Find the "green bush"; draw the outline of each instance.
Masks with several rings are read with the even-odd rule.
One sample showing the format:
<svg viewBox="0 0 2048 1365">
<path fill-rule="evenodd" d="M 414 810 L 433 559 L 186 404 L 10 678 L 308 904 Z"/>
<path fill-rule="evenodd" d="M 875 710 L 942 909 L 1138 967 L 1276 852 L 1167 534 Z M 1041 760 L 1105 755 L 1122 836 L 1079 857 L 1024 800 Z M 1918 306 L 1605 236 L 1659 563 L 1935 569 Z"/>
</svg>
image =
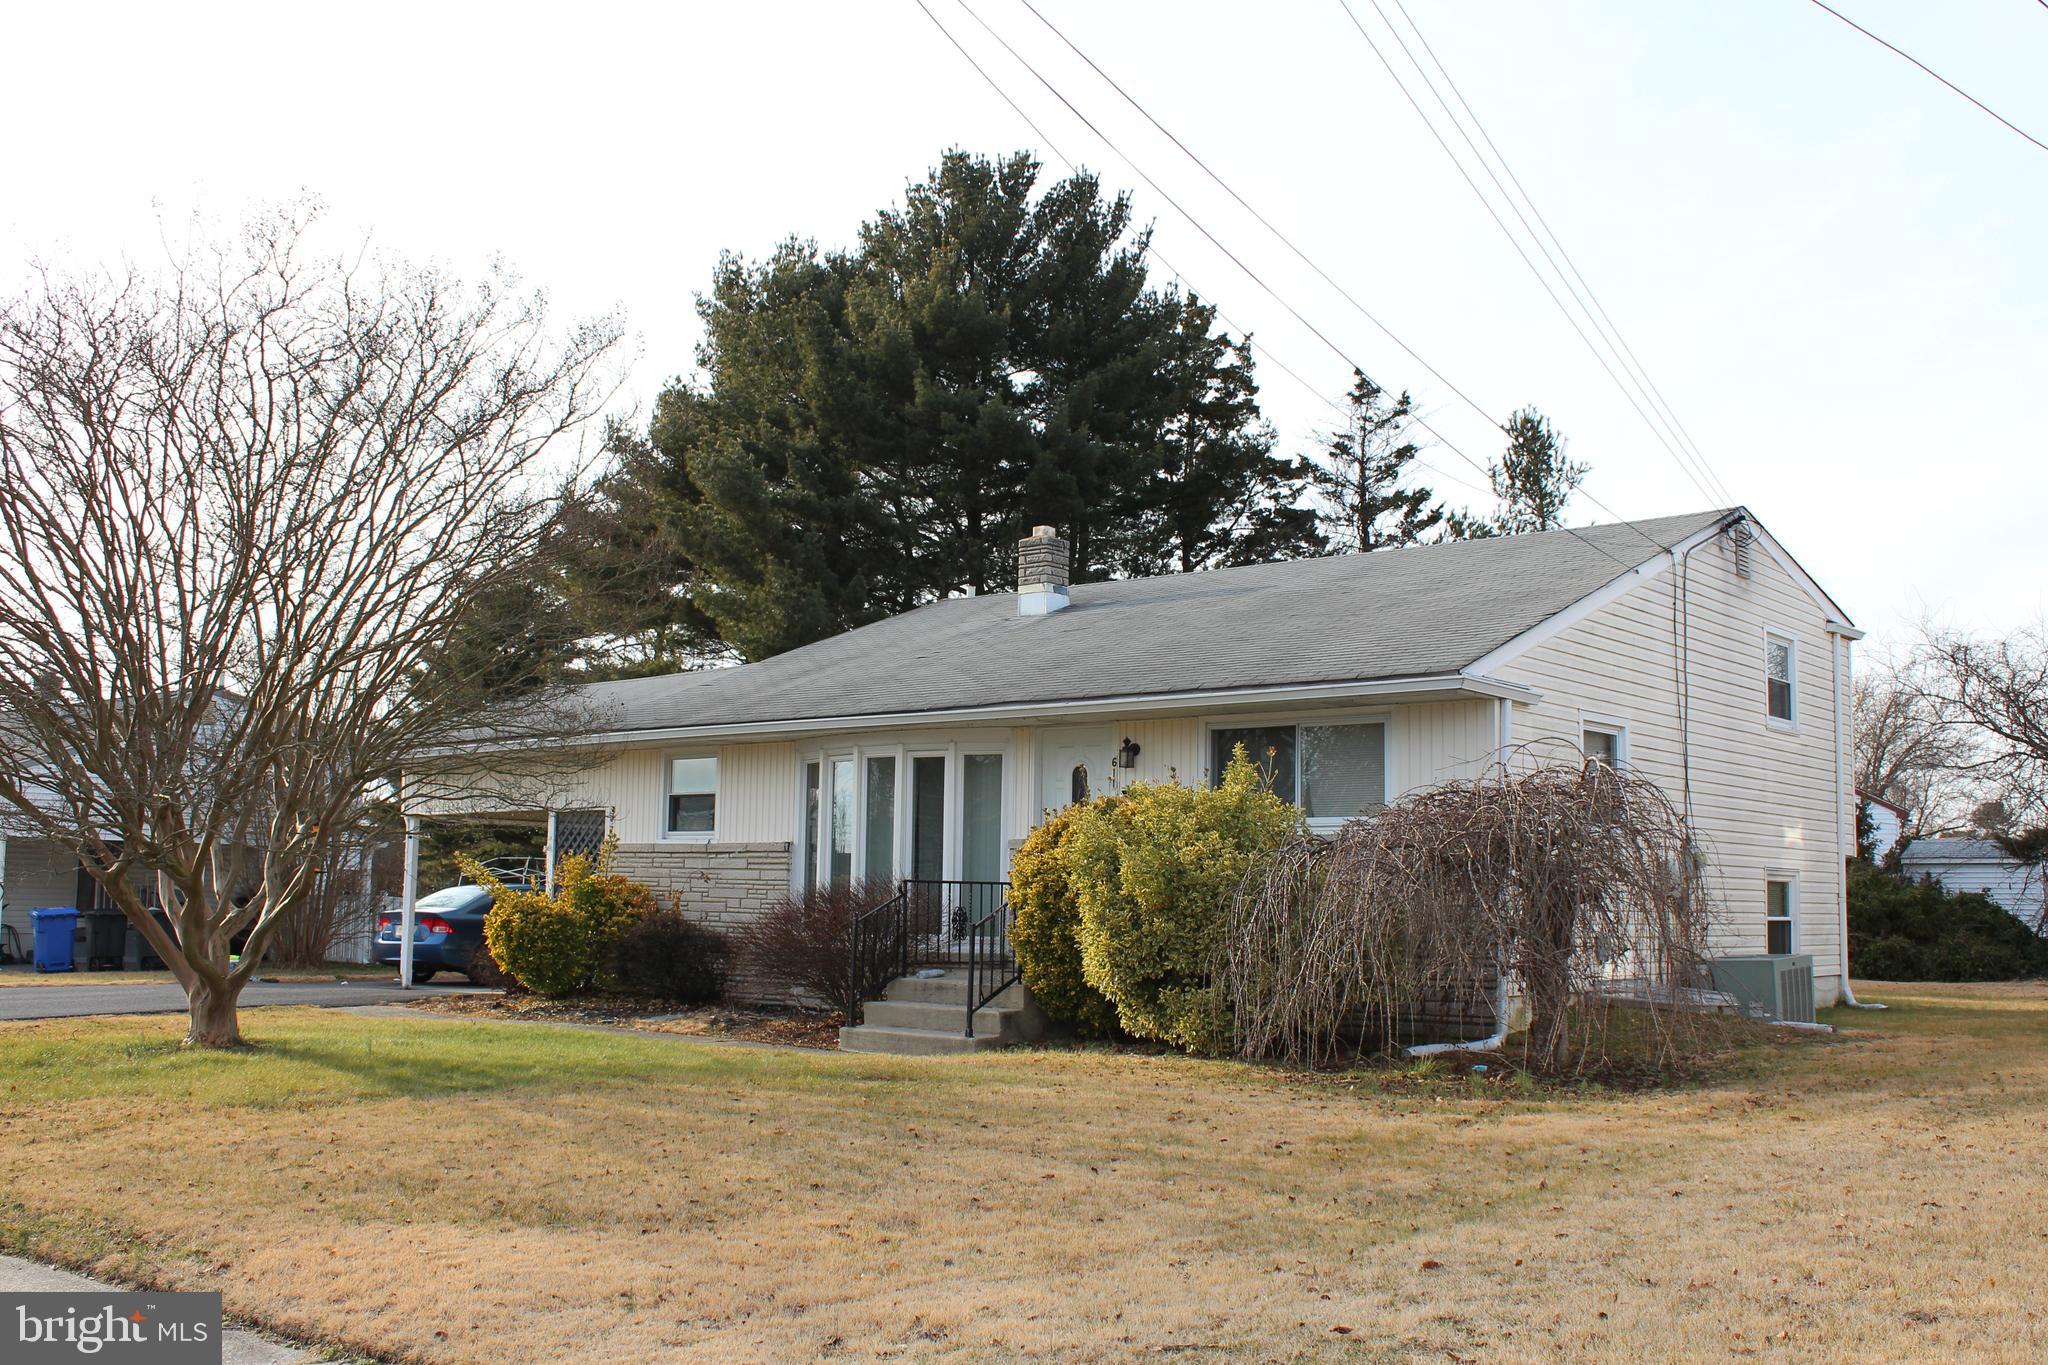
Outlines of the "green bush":
<svg viewBox="0 0 2048 1365">
<path fill-rule="evenodd" d="M 1063 843 L 1061 856 L 1077 893 L 1080 915 L 1077 935 L 1085 980 L 1114 1005 L 1120 1027 L 1135 1036 L 1173 1043 L 1195 1053 L 1223 1053 L 1230 1047 L 1229 1010 L 1215 983 L 1229 909 L 1246 872 L 1284 842 L 1307 832 L 1299 809 L 1272 794 L 1240 745 L 1217 788 L 1197 789 L 1170 783 L 1136 783 L 1121 797 L 1084 808 Z"/>
<path fill-rule="evenodd" d="M 655 909 L 654 895 L 647 887 L 609 870 L 616 842 L 608 837 L 594 861 L 581 855 L 570 855 L 557 863 L 557 891 L 552 897 L 540 890 L 509 888 L 476 861 L 460 854 L 456 861 L 466 875 L 493 892 L 493 905 L 485 921 L 485 943 L 493 959 L 530 991 L 551 998 L 614 983 L 599 980 L 617 938 Z"/>
<path fill-rule="evenodd" d="M 1907 881 L 1858 860 L 1851 863 L 1848 883 L 1851 968 L 1858 977 L 1907 981 L 1990 981 L 2048 974 L 2048 941 L 1987 897 L 1976 893 L 1953 893 L 1930 881 Z"/>
<path fill-rule="evenodd" d="M 1080 1037 L 1102 1037 L 1115 1032 L 1116 1008 L 1084 977 L 1078 937 L 1080 914 L 1078 898 L 1063 855 L 1068 836 L 1088 807 L 1077 804 L 1053 815 L 1027 837 L 1011 859 L 1011 898 L 1015 912 L 1010 936 L 1024 983 L 1049 1021 L 1069 1028 Z"/>
</svg>

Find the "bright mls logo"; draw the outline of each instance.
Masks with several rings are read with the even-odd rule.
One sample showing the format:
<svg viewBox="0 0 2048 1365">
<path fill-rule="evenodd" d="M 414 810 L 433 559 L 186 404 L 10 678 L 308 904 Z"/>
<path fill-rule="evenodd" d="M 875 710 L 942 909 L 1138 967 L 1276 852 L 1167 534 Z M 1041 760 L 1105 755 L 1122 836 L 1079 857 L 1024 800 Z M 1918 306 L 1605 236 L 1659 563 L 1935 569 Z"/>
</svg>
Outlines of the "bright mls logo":
<svg viewBox="0 0 2048 1365">
<path fill-rule="evenodd" d="M 112 1365 L 146 1361 L 149 1365 L 221 1365 L 221 1296 L 217 1293 L 54 1292 L 0 1294 L 0 1357 L 8 1365 L 42 1365 L 88 1359 Z"/>
</svg>

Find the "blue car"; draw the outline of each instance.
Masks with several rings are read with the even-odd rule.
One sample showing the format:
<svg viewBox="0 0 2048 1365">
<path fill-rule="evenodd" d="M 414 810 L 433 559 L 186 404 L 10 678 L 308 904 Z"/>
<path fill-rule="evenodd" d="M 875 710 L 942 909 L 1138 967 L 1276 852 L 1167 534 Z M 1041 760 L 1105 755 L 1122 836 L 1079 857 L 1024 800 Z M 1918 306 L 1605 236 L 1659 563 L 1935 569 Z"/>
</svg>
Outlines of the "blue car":
<svg viewBox="0 0 2048 1365">
<path fill-rule="evenodd" d="M 417 899 L 413 955 L 413 981 L 427 981 L 440 971 L 467 972 L 473 955 L 483 950 L 484 920 L 493 902 L 491 891 L 476 885 L 457 885 Z M 379 916 L 373 950 L 376 963 L 399 964 L 401 951 L 401 915 L 393 911 Z"/>
</svg>

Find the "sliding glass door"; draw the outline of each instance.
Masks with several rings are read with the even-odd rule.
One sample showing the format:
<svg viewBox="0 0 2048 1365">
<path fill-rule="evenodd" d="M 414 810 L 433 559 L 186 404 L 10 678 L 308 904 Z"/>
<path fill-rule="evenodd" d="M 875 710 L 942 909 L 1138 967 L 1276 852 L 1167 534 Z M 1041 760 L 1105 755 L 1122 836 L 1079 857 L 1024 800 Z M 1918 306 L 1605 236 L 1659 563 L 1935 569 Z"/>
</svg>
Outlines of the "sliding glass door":
<svg viewBox="0 0 2048 1365">
<path fill-rule="evenodd" d="M 1000 882 L 1006 871 L 1006 753 L 991 747 L 957 743 L 926 748 L 860 744 L 845 751 L 817 753 L 802 759 L 802 877 L 805 885 L 898 879 Z"/>
</svg>

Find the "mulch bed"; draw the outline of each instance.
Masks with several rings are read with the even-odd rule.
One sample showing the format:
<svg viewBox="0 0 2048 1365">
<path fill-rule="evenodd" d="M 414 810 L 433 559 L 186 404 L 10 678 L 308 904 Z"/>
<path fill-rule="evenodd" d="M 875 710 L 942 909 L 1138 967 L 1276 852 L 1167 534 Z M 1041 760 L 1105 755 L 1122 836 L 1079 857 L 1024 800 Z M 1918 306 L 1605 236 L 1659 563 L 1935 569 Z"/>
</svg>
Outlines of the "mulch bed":
<svg viewBox="0 0 2048 1365">
<path fill-rule="evenodd" d="M 499 1019 L 571 1022 L 694 1036 L 712 1036 L 836 1051 L 842 1018 L 837 1012 L 726 1005 L 681 1008 L 670 1002 L 643 997 L 597 996 L 550 999 L 528 994 L 442 996 L 416 1003 L 414 1009 Z"/>
</svg>

